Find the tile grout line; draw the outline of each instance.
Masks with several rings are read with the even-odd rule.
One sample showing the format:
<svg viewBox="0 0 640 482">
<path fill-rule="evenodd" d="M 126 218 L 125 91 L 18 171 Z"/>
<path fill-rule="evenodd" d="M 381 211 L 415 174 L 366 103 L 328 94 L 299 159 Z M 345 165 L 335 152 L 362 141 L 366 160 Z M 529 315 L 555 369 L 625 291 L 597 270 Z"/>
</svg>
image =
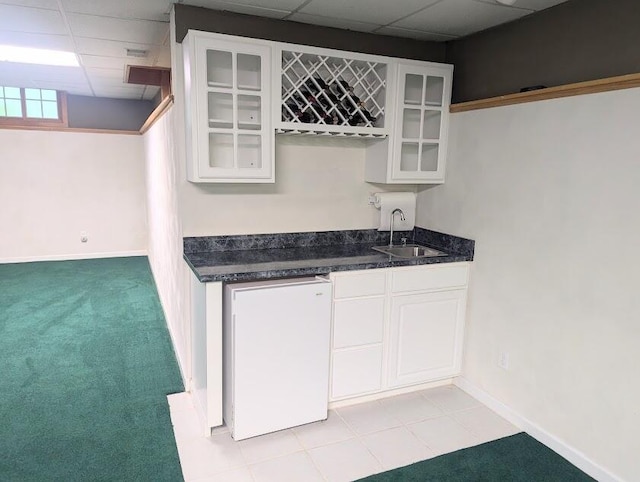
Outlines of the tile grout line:
<svg viewBox="0 0 640 482">
<path fill-rule="evenodd" d="M 321 477 L 325 482 L 329 482 L 327 478 L 326 478 L 324 474 L 317 465 L 315 461 L 311 455 L 308 451 L 309 450 L 302 441 L 296 432 L 292 428 L 292 431 L 298 442 L 303 448 L 304 453 L 306 454 L 309 459 L 310 459 L 313 466 L 320 475 Z M 330 410 L 328 410 L 329 414 Z M 327 419 L 328 421 L 328 416 Z"/>
</svg>

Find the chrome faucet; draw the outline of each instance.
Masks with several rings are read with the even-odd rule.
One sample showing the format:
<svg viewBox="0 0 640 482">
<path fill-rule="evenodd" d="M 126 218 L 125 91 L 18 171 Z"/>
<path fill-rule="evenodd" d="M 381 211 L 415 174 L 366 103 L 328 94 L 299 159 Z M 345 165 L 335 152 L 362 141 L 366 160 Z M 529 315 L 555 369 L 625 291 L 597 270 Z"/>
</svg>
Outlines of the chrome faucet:
<svg viewBox="0 0 640 482">
<path fill-rule="evenodd" d="M 394 223 L 394 217 L 396 213 L 399 213 L 401 221 L 402 221 L 406 220 L 405 215 L 401 209 L 397 208 L 391 212 L 390 217 L 390 238 L 389 247 L 393 247 L 393 243 Z"/>
</svg>

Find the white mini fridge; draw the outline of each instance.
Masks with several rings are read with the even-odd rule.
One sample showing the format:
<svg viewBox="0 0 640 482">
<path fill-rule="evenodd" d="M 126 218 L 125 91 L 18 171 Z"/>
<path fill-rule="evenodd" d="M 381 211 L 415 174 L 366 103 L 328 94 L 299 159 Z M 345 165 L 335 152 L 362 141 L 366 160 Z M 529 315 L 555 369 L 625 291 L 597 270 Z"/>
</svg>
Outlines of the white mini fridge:
<svg viewBox="0 0 640 482">
<path fill-rule="evenodd" d="M 226 284 L 224 297 L 223 356 L 224 363 L 223 378 L 223 417 L 235 441 L 321 420 L 327 419 L 330 352 L 331 282 L 321 278 L 300 278 L 284 280 Z"/>
</svg>

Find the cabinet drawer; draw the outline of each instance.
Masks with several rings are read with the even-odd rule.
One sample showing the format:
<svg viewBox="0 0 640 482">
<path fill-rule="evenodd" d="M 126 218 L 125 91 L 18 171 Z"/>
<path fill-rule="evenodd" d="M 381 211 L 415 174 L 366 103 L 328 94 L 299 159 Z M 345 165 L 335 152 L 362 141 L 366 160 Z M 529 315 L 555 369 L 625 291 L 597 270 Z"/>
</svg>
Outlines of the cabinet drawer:
<svg viewBox="0 0 640 482">
<path fill-rule="evenodd" d="M 468 282 L 468 265 L 462 265 L 459 264 L 455 265 L 402 268 L 393 270 L 392 275 L 391 287 L 392 293 L 416 291 L 427 291 L 466 286 Z"/>
<path fill-rule="evenodd" d="M 378 391 L 381 387 L 382 357 L 383 352 L 381 344 L 362 348 L 334 352 L 332 370 L 331 398 L 335 399 Z"/>
<path fill-rule="evenodd" d="M 386 270 L 372 270 L 370 271 L 361 271 L 345 274 L 342 273 L 335 276 L 334 281 L 334 298 L 336 299 L 363 296 L 382 295 L 385 293 L 386 277 Z"/>
<path fill-rule="evenodd" d="M 382 342 L 384 325 L 384 297 L 341 300 L 336 301 L 334 305 L 333 334 L 333 348 L 341 348 Z"/>
</svg>

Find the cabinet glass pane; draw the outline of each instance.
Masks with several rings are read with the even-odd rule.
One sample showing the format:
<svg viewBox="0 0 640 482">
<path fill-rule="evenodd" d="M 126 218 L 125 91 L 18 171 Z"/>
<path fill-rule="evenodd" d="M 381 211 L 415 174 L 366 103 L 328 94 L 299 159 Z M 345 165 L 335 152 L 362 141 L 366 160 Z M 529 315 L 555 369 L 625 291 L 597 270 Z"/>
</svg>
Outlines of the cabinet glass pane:
<svg viewBox="0 0 640 482">
<path fill-rule="evenodd" d="M 233 135 L 231 134 L 215 133 L 209 133 L 209 166 L 215 168 L 234 168 L 234 154 Z"/>
<path fill-rule="evenodd" d="M 418 105 L 422 103 L 424 78 L 422 75 L 410 74 L 405 75 L 405 89 L 404 102 L 407 104 L 418 104 Z"/>
<path fill-rule="evenodd" d="M 417 109 L 404 109 L 403 112 L 402 137 L 405 138 L 418 138 L 420 135 L 420 119 L 421 111 Z"/>
<path fill-rule="evenodd" d="M 207 50 L 206 56 L 207 60 L 207 82 L 209 86 L 216 87 L 231 88 L 233 83 L 232 60 L 232 53 L 230 52 L 214 50 Z"/>
<path fill-rule="evenodd" d="M 242 95 L 238 95 L 237 100 L 237 127 L 240 129 L 261 130 L 261 98 L 258 96 Z"/>
<path fill-rule="evenodd" d="M 238 135 L 238 167 L 246 169 L 260 169 L 262 166 L 262 150 L 261 137 L 257 135 Z"/>
<path fill-rule="evenodd" d="M 429 144 L 423 143 L 422 148 L 420 166 L 420 171 L 425 172 L 433 172 L 437 171 L 438 167 L 438 162 L 439 144 Z"/>
<path fill-rule="evenodd" d="M 237 54 L 237 75 L 238 89 L 255 90 L 261 90 L 261 59 L 259 56 L 246 54 Z"/>
<path fill-rule="evenodd" d="M 233 124 L 233 99 L 230 93 L 209 92 L 208 97 L 208 122 L 210 128 L 232 128 Z"/>
<path fill-rule="evenodd" d="M 425 105 L 434 106 L 442 106 L 443 99 L 444 85 L 444 77 L 427 76 L 426 89 L 425 101 Z"/>
<path fill-rule="evenodd" d="M 403 171 L 418 171 L 418 143 L 402 143 L 401 149 L 400 170 Z"/>
<path fill-rule="evenodd" d="M 440 135 L 441 117 L 441 111 L 436 111 L 424 110 L 423 132 L 422 137 L 424 139 L 439 139 Z"/>
</svg>

